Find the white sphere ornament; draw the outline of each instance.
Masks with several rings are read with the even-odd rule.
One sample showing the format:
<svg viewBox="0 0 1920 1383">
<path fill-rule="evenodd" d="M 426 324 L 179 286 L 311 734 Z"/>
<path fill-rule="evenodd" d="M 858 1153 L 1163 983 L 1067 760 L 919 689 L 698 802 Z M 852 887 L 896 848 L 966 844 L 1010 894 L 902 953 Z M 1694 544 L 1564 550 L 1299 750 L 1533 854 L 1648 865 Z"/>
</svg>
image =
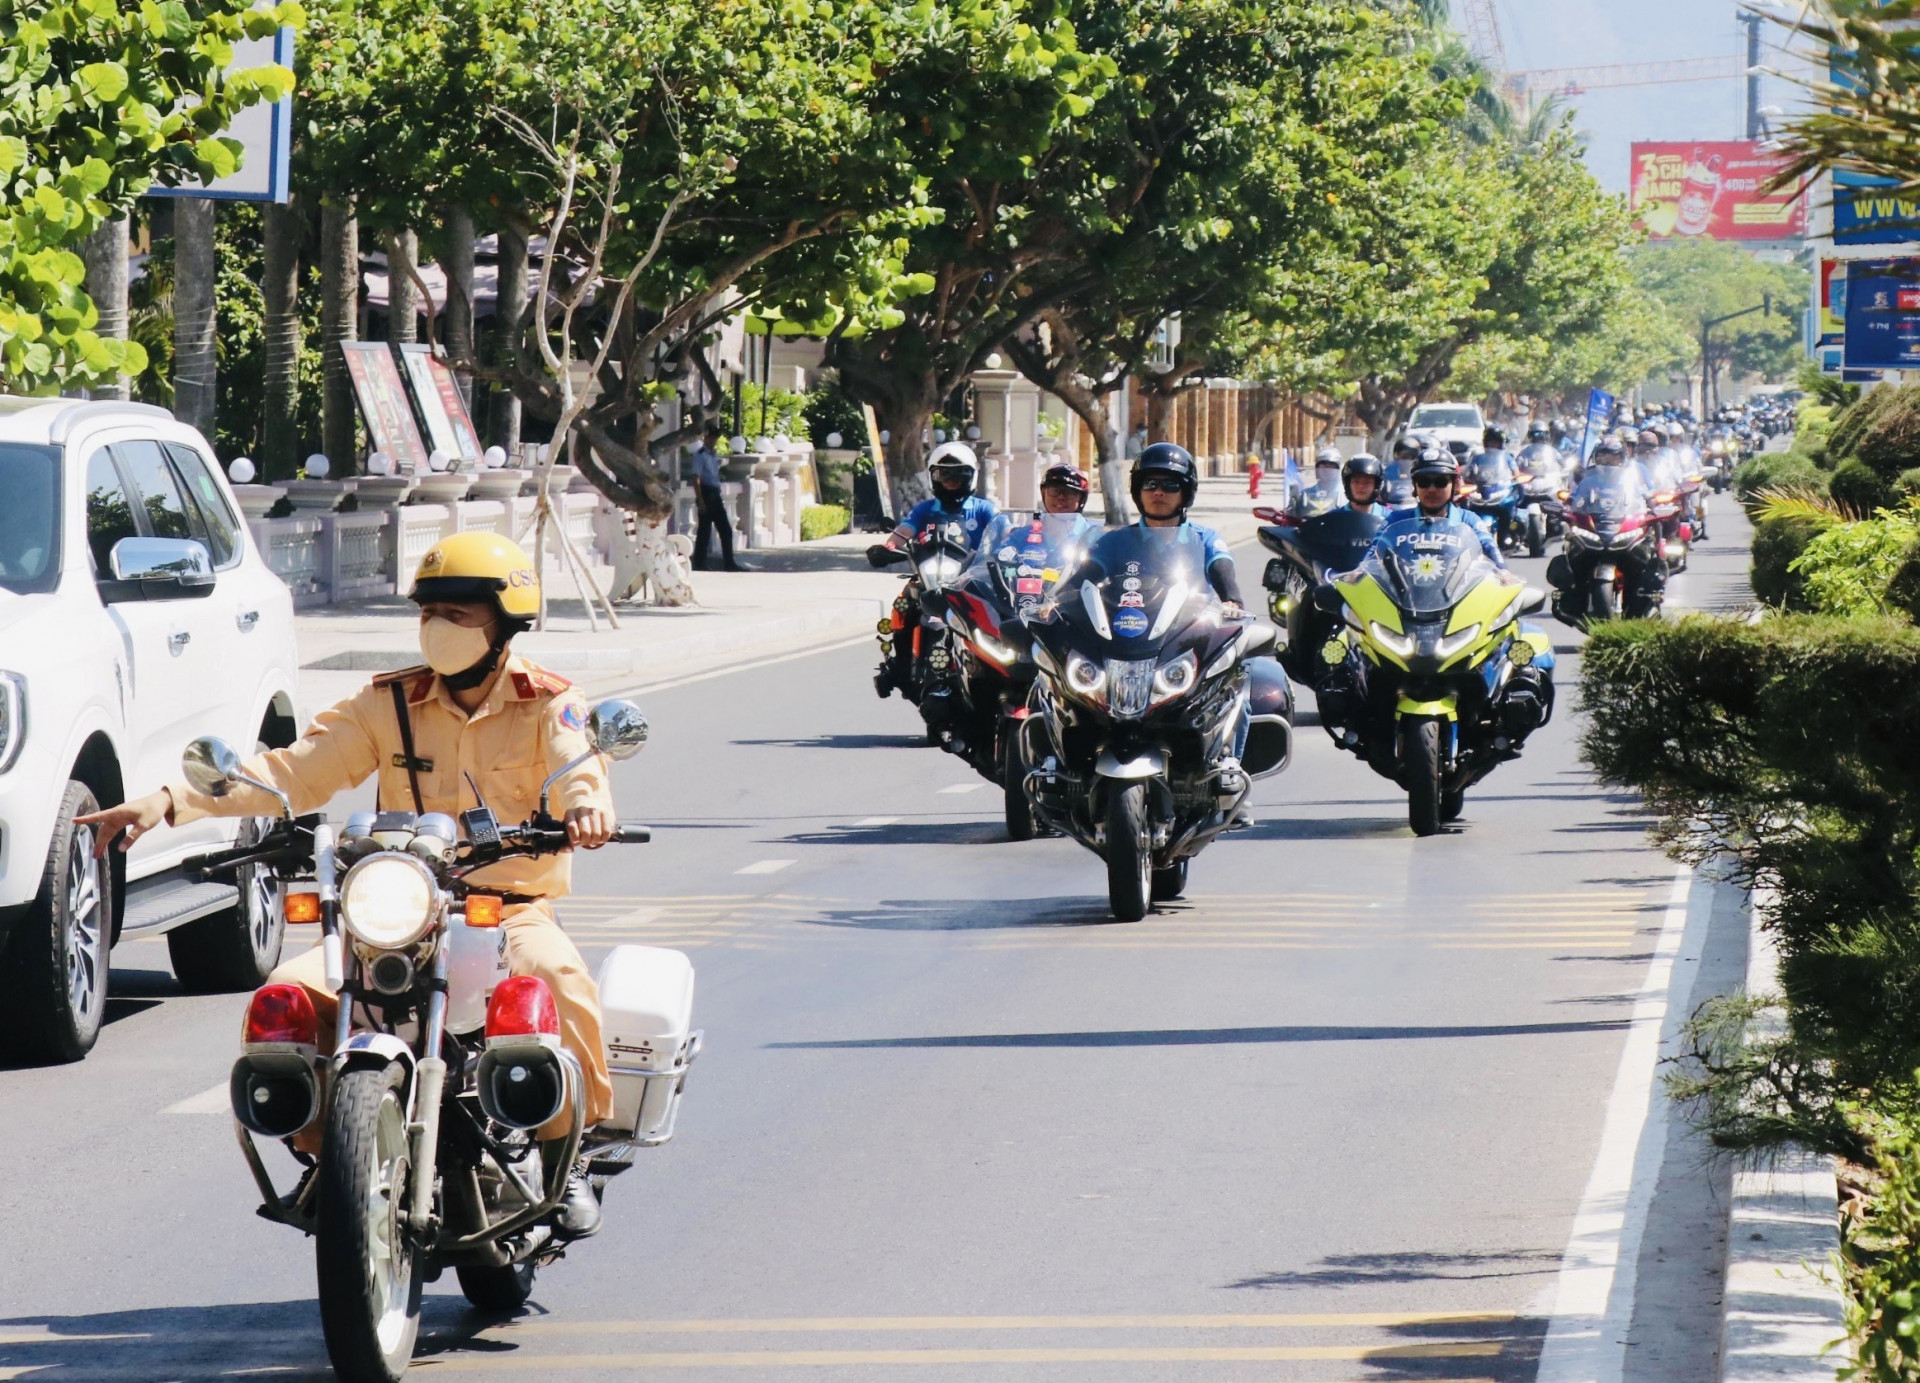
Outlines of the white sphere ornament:
<svg viewBox="0 0 1920 1383">
<path fill-rule="evenodd" d="M 977 425 L 969 425 L 965 430 L 965 437 L 970 441 L 978 441 L 982 435 L 981 428 Z"/>
<path fill-rule="evenodd" d="M 844 440 L 843 435 L 836 431 L 828 434 L 826 438 L 826 446 L 831 449 L 838 449 L 842 448 Z"/>
<path fill-rule="evenodd" d="M 251 459 L 245 456 L 239 456 L 228 467 L 228 475 L 234 484 L 252 484 L 258 474 L 255 465 Z"/>
<path fill-rule="evenodd" d="M 445 472 L 449 470 L 453 459 L 450 454 L 444 450 L 436 448 L 430 453 L 428 461 L 429 467 L 433 472 Z"/>
<path fill-rule="evenodd" d="M 330 474 L 331 464 L 326 454 L 315 453 L 307 456 L 304 468 L 306 477 L 310 479 L 324 479 Z"/>
<path fill-rule="evenodd" d="M 488 446 L 483 454 L 484 465 L 489 469 L 499 469 L 504 467 L 507 459 L 505 449 L 498 445 Z"/>
<path fill-rule="evenodd" d="M 730 452 L 735 455 L 745 454 L 748 449 L 747 439 L 742 435 L 735 435 L 729 440 Z"/>
<path fill-rule="evenodd" d="M 997 352 L 992 352 L 985 359 L 985 365 L 987 369 L 997 370 L 1002 368 L 1003 364 L 1003 357 Z"/>
<path fill-rule="evenodd" d="M 774 452 L 774 445 L 772 439 L 765 436 L 756 438 L 753 449 L 756 453 L 767 454 Z"/>
<path fill-rule="evenodd" d="M 883 429 L 880 434 L 880 440 L 883 445 L 889 444 L 891 439 L 890 430 Z"/>
<path fill-rule="evenodd" d="M 793 446 L 791 440 L 785 433 L 779 433 L 772 438 L 774 449 L 783 454 L 789 452 Z"/>
<path fill-rule="evenodd" d="M 379 476 L 388 476 L 394 474 L 396 468 L 394 459 L 388 452 L 376 451 L 367 456 L 367 470 L 370 475 Z"/>
<path fill-rule="evenodd" d="M 947 440 L 947 434 L 945 430 L 940 428 L 936 428 L 932 430 L 932 439 L 936 445 L 943 443 Z"/>
</svg>

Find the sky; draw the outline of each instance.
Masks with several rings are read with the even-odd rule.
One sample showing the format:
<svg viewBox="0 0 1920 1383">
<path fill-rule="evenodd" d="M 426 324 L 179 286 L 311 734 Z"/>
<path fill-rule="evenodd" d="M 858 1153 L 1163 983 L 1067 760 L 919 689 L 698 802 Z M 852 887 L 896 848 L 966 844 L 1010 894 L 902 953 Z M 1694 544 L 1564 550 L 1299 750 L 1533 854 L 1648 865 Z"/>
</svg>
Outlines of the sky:
<svg viewBox="0 0 1920 1383">
<path fill-rule="evenodd" d="M 1734 0 L 1493 0 L 1511 69 L 1533 69 L 1745 55 L 1745 29 L 1736 22 Z M 1610 190 L 1627 190 L 1630 143 L 1636 140 L 1734 139 L 1744 137 L 1745 80 L 1727 80 L 1596 90 L 1570 99 L 1577 129 L 1590 138 L 1586 156 L 1593 172 Z M 1793 90 L 1778 79 L 1765 79 L 1761 105 L 1792 106 Z M 1453 0 L 1456 20 L 1462 15 L 1461 0 Z"/>
</svg>

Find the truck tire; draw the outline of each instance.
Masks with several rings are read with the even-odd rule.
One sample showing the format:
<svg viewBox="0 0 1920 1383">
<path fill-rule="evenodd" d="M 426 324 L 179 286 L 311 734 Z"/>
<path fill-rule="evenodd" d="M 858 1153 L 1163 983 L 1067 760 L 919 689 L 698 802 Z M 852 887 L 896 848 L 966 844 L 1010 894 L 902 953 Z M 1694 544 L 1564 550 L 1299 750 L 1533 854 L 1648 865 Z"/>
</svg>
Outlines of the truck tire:
<svg viewBox="0 0 1920 1383">
<path fill-rule="evenodd" d="M 0 984 L 0 1011 L 6 1014 L 20 1052 L 46 1062 L 65 1063 L 82 1059 L 97 1041 L 107 998 L 115 905 L 108 862 L 93 857 L 95 831 L 75 824 L 74 817 L 99 809 L 96 798 L 86 784 L 70 779 L 65 785 L 37 892 L 13 931 Z"/>
<path fill-rule="evenodd" d="M 250 991 L 263 984 L 279 962 L 284 942 L 285 924 L 276 889 L 266 868 L 252 867 L 238 871 L 239 899 L 235 906 L 178 927 L 166 935 L 174 975 L 188 991 L 201 993 Z M 269 825 L 263 818 L 245 818 L 236 843 L 245 844 L 259 840 Z"/>
</svg>

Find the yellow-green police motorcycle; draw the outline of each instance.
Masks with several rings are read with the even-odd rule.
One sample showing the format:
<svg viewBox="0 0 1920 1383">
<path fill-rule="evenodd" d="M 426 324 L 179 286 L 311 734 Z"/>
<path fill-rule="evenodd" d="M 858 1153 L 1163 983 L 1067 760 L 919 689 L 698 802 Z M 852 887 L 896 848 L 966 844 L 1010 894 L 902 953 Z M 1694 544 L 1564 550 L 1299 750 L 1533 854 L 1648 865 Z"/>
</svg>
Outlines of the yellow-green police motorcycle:
<svg viewBox="0 0 1920 1383">
<path fill-rule="evenodd" d="M 1545 593 L 1513 581 L 1483 554 L 1476 531 L 1454 518 L 1442 517 L 1389 528 L 1359 567 L 1316 591 L 1316 603 L 1344 622 L 1319 652 L 1327 674 L 1317 691 L 1321 721 L 1335 742 L 1408 791 L 1410 824 L 1417 835 L 1432 835 L 1461 814 L 1466 790 L 1500 763 L 1518 756 L 1526 737 L 1550 718 L 1554 697 L 1552 644 L 1548 635 L 1520 621 L 1545 603 Z"/>
</svg>

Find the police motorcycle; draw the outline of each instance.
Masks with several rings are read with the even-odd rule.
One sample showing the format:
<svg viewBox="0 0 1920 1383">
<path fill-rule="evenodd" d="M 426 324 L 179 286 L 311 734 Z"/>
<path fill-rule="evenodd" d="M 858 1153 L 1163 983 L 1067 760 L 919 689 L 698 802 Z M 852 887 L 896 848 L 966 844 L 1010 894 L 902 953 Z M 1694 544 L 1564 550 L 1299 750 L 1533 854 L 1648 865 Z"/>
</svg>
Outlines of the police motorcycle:
<svg viewBox="0 0 1920 1383">
<path fill-rule="evenodd" d="M 451 1266 L 467 1299 L 484 1310 L 515 1309 L 529 1298 L 538 1268 L 563 1256 L 568 1242 L 556 1229 L 571 1172 L 583 1151 L 596 1195 L 644 1149 L 670 1140 L 686 1075 L 703 1042 L 691 1025 L 693 969 L 682 951 L 617 945 L 598 971 L 606 1051 L 615 1089 L 614 1114 L 596 1128 L 584 1126 L 585 1092 L 578 1060 L 560 1045 L 557 1003 L 541 978 L 507 975 L 501 896 L 466 883 L 470 872 L 503 859 L 554 854 L 570 848 L 564 825 L 548 813 L 546 790 L 588 756 L 549 777 L 534 817 L 518 827 L 500 823 L 483 803 L 461 815 L 355 812 L 338 832 L 321 816 L 284 817 L 254 841 L 188 862 L 197 877 L 230 879 L 245 869 L 274 874 L 289 921 L 320 923 L 326 982 L 342 999 L 324 1056 L 315 1004 L 301 985 L 269 983 L 252 996 L 228 1087 L 241 1149 L 262 1198 L 259 1215 L 314 1236 L 321 1324 L 335 1373 L 348 1383 L 396 1383 L 407 1371 L 419 1328 L 422 1286 Z M 590 715 L 591 751 L 622 761 L 643 748 L 648 723 L 631 702 L 603 701 Z M 191 743 L 182 764 L 192 786 L 218 797 L 243 784 L 274 792 L 246 776 L 236 751 L 216 739 Z M 255 1140 L 282 1140 L 305 1171 L 292 1192 L 279 1190 Z M 533 1134 L 558 1117 L 567 1120 L 561 1155 L 547 1162 Z M 649 828 L 623 823 L 613 842 L 646 843 Z M 317 1158 L 294 1141 L 319 1126 Z"/>
<path fill-rule="evenodd" d="M 1564 623 L 1584 630 L 1593 619 L 1652 617 L 1658 613 L 1664 598 L 1666 571 L 1658 524 L 1636 471 L 1622 463 L 1618 442 L 1607 440 L 1567 500 L 1567 527 L 1564 550 L 1549 563 L 1547 576 L 1554 589 L 1553 614 Z"/>
<path fill-rule="evenodd" d="M 1529 444 L 1515 457 L 1517 479 L 1522 489 L 1527 536 L 1527 551 L 1530 556 L 1543 556 L 1548 541 L 1560 537 L 1564 530 L 1563 497 L 1568 487 L 1567 466 L 1560 453 L 1549 439 L 1549 430 L 1543 425 L 1537 425 L 1529 430 Z"/>
<path fill-rule="evenodd" d="M 1735 465 L 1733 458 L 1733 446 L 1723 434 L 1708 438 L 1702 450 L 1701 462 L 1707 481 L 1715 493 L 1723 493 L 1730 483 Z"/>
<path fill-rule="evenodd" d="M 1020 726 L 1029 713 L 1029 694 L 1037 671 L 1027 626 L 1061 580 L 1081 566 L 1089 537 L 1098 531 L 1077 513 L 1055 514 L 1040 512 L 1024 517 L 1000 516 L 990 527 L 969 567 L 946 593 L 944 618 L 950 634 L 960 697 L 958 712 L 943 730 L 943 746 L 969 761 L 985 778 L 1002 786 L 1009 837 L 1015 840 L 1031 840 L 1037 831 L 1025 787 L 1026 770 L 1019 741 Z"/>
<path fill-rule="evenodd" d="M 877 545 L 869 549 L 869 560 L 876 566 L 906 561 L 913 572 L 877 628 L 882 663 L 875 677 L 876 692 L 884 699 L 895 688 L 920 709 L 929 743 L 940 744 L 960 717 L 954 673 L 954 654 L 946 623 L 946 598 L 973 560 L 974 550 L 962 521 L 955 519 L 932 522 L 914 534 L 903 551 Z"/>
<path fill-rule="evenodd" d="M 1321 607 L 1342 625 L 1319 652 L 1326 669 L 1316 688 L 1321 721 L 1335 742 L 1408 792 L 1410 826 L 1418 836 L 1431 836 L 1462 813 L 1466 791 L 1500 764 L 1518 756 L 1528 736 L 1551 718 L 1554 658 L 1549 637 L 1520 619 L 1545 604 L 1545 593 L 1507 580 L 1480 548 L 1478 537 L 1463 523 L 1442 518 L 1395 531 L 1391 548 L 1375 547 L 1356 571 L 1336 577 L 1316 595 Z"/>
<path fill-rule="evenodd" d="M 1185 889 L 1191 859 L 1233 823 L 1251 788 L 1251 780 L 1281 772 L 1292 758 L 1292 708 L 1288 681 L 1276 662 L 1258 656 L 1272 647 L 1276 631 L 1263 621 L 1227 619 L 1192 543 L 1177 542 L 1178 529 L 1140 527 L 1111 531 L 1102 542 L 1102 579 L 1064 584 L 1058 601 L 1030 624 L 1038 672 L 1023 733 L 1027 791 L 1037 820 L 1074 838 L 1106 860 L 1111 912 L 1118 921 L 1139 921 L 1152 902 L 1178 898 Z M 1247 741 L 1237 762 L 1232 752 L 1244 716 Z"/>
<path fill-rule="evenodd" d="M 1318 652 L 1333 629 L 1333 621 L 1314 603 L 1314 593 L 1338 573 L 1352 570 L 1363 560 L 1385 522 L 1376 503 L 1373 512 L 1362 512 L 1347 506 L 1302 522 L 1269 510 L 1255 510 L 1256 516 L 1270 520 L 1257 531 L 1260 542 L 1276 555 L 1267 562 L 1262 581 L 1269 594 L 1269 610 L 1282 635 L 1277 658 L 1291 679 L 1313 686 L 1322 670 Z"/>
</svg>

